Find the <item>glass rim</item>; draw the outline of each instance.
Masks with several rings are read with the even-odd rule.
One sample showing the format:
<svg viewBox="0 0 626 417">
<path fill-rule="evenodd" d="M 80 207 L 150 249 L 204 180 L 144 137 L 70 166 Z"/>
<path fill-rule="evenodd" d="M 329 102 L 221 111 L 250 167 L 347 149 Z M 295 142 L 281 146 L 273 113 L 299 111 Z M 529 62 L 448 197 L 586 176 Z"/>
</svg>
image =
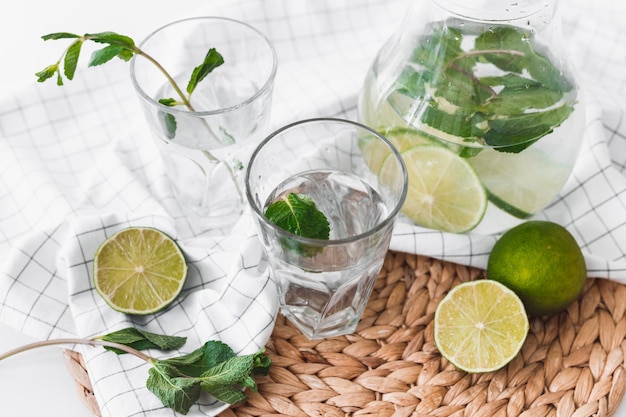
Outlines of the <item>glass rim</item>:
<svg viewBox="0 0 626 417">
<path fill-rule="evenodd" d="M 267 44 L 272 56 L 272 68 L 267 78 L 262 86 L 252 95 L 238 104 L 231 106 L 213 110 L 201 111 L 192 111 L 164 105 L 146 93 L 137 81 L 136 77 L 135 60 L 139 58 L 134 54 L 130 63 L 130 75 L 133 86 L 143 99 L 169 113 L 203 116 L 207 116 L 231 112 L 248 105 L 271 89 L 277 72 L 278 61 L 276 51 L 273 45 L 265 34 L 246 22 L 231 18 L 216 16 L 199 16 L 176 20 L 161 26 L 153 31 L 148 35 L 138 44 L 138 48 L 142 49 L 145 44 L 154 36 L 161 31 L 169 27 L 174 25 L 191 21 L 210 20 L 221 21 L 238 25 L 248 28 L 259 36 Z"/>
<path fill-rule="evenodd" d="M 527 19 L 542 12 L 556 5 L 557 0 L 522 0 L 512 3 L 508 2 L 478 1 L 479 5 L 473 4 L 477 1 L 472 2 L 453 0 L 432 0 L 436 5 L 442 9 L 457 15 L 461 18 L 467 19 L 479 22 L 491 22 L 496 23 L 513 22 L 524 19 Z M 499 8 L 494 8 L 493 4 L 504 5 Z M 483 4 L 488 2 L 488 6 Z"/>
<path fill-rule="evenodd" d="M 375 130 L 363 124 L 347 119 L 328 117 L 319 117 L 299 120 L 288 124 L 272 132 L 257 145 L 250 157 L 244 178 L 245 193 L 249 204 L 259 219 L 278 233 L 301 243 L 317 246 L 338 246 L 347 244 L 361 240 L 376 233 L 386 227 L 396 219 L 405 201 L 408 191 L 408 177 L 406 165 L 398 150 L 394 147 L 388 139 Z M 261 209 L 256 203 L 249 186 L 251 171 L 254 162 L 257 158 L 262 148 L 275 137 L 286 131 L 302 125 L 315 123 L 320 122 L 330 122 L 338 124 L 348 124 L 365 130 L 371 133 L 384 142 L 389 148 L 399 163 L 403 178 L 402 181 L 402 190 L 398 199 L 392 210 L 388 212 L 386 217 L 380 222 L 373 227 L 362 233 L 349 237 L 337 239 L 320 239 L 303 237 L 290 232 L 278 226 L 267 219 Z"/>
</svg>

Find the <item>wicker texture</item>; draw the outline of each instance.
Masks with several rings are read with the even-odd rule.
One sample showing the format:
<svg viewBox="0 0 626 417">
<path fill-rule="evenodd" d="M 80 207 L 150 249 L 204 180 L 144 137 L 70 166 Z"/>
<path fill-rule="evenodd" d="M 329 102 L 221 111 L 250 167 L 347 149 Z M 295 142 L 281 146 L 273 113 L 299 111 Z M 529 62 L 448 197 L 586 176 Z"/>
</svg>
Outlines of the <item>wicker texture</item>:
<svg viewBox="0 0 626 417">
<path fill-rule="evenodd" d="M 493 373 L 470 374 L 460 371 L 441 357 L 434 344 L 432 319 L 439 300 L 457 283 L 484 277 L 484 271 L 415 255 L 389 252 L 375 288 L 355 334 L 311 342 L 280 315 L 267 348 L 273 362 L 269 376 L 258 378 L 259 393 L 249 391 L 247 403 L 236 405 L 222 413 L 220 417 L 273 416 L 319 416 L 468 417 L 572 417 L 611 416 L 619 406 L 625 390 L 624 364 L 626 327 L 626 286 L 604 279 L 589 279 L 580 300 L 561 313 L 551 316 L 531 319 L 531 329 L 521 353 L 503 369 Z M 88 387 L 89 382 L 80 366 L 70 366 L 83 397 L 97 417 L 99 412 Z"/>
</svg>

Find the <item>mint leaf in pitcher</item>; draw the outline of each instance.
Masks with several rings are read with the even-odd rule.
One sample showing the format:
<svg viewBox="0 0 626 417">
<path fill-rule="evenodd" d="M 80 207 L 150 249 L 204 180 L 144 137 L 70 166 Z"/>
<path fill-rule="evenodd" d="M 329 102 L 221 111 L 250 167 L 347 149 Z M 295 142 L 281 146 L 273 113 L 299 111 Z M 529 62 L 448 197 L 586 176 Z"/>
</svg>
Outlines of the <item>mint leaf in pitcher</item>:
<svg viewBox="0 0 626 417">
<path fill-rule="evenodd" d="M 266 209 L 265 216 L 272 222 L 278 226 L 288 231 L 301 237 L 328 240 L 330 233 L 330 226 L 328 220 L 324 214 L 318 210 L 315 203 L 310 197 L 300 194 L 291 193 L 286 196 L 283 196 L 272 204 Z"/>
<path fill-rule="evenodd" d="M 536 43 L 532 32 L 507 25 L 492 25 L 484 33 L 464 32 L 449 22 L 432 22 L 430 33 L 421 37 L 412 55 L 410 64 L 406 66 L 396 80 L 395 90 L 389 97 L 389 103 L 408 121 L 436 134 L 451 135 L 456 142 L 494 146 L 497 151 L 512 153 L 520 152 L 561 125 L 571 114 L 576 103 L 573 82 L 551 60 L 549 55 Z M 415 101 L 425 102 L 419 111 L 411 110 Z M 473 156 L 475 152 L 462 152 L 462 157 Z"/>
</svg>

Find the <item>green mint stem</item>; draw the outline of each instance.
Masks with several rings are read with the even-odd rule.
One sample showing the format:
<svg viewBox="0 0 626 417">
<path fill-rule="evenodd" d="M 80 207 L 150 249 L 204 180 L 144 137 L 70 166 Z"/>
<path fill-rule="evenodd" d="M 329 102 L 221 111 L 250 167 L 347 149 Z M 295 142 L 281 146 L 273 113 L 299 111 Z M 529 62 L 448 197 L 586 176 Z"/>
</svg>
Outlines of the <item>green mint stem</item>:
<svg viewBox="0 0 626 417">
<path fill-rule="evenodd" d="M 133 45 L 130 49 L 128 45 L 121 42 L 111 42 L 109 43 L 119 45 L 129 49 L 135 54 L 143 57 L 152 63 L 164 76 L 173 88 L 187 109 L 192 112 L 196 111 L 188 98 L 170 74 L 158 61 L 141 49 Z M 240 198 L 243 198 L 243 193 L 232 168 L 229 164 L 225 163 L 227 170 Z M 219 159 L 214 156 L 209 151 L 203 150 L 203 154 L 212 162 L 219 162 Z M 216 137 L 211 128 L 204 119 L 200 119 L 210 133 Z M 97 39 L 97 36 L 86 35 L 81 38 L 84 40 L 90 40 Z"/>
<path fill-rule="evenodd" d="M 38 348 L 56 345 L 79 345 L 100 346 L 104 346 L 118 349 L 135 356 L 147 362 L 152 363 L 156 360 L 140 351 L 123 344 L 94 339 L 68 338 L 63 338 L 61 339 L 55 339 L 39 341 L 24 345 L 6 352 L 0 356 L 0 361 L 21 353 Z"/>
<path fill-rule="evenodd" d="M 136 46 L 128 47 L 130 46 L 122 42 L 117 42 L 111 41 L 110 44 L 113 45 L 118 45 L 128 49 L 135 54 L 142 56 L 156 66 L 159 71 L 164 75 L 167 80 L 172 86 L 181 99 L 183 104 L 191 111 L 195 111 L 189 100 L 180 88 L 176 82 L 173 78 L 167 71 L 158 61 L 148 54 Z M 82 36 L 82 40 L 91 40 L 98 39 L 98 36 L 88 35 Z"/>
<path fill-rule="evenodd" d="M 135 52 L 138 55 L 140 55 L 147 59 L 157 67 L 167 79 L 181 99 L 183 103 L 190 111 L 195 112 L 194 108 L 187 97 L 183 92 L 170 74 L 163 68 L 161 64 L 149 55 L 137 48 Z"/>
</svg>

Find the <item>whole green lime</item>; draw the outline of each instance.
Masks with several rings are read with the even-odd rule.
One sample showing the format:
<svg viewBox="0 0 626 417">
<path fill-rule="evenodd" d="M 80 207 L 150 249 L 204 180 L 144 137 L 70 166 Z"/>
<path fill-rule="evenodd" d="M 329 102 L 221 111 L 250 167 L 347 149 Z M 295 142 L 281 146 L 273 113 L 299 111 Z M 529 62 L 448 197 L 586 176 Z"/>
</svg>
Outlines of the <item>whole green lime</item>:
<svg viewBox="0 0 626 417">
<path fill-rule="evenodd" d="M 515 292 L 522 300 L 529 315 L 536 316 L 552 314 L 564 309 L 577 299 L 582 291 L 587 277 L 585 261 L 580 248 L 573 236 L 561 225 L 547 221 L 527 221 L 505 232 L 495 244 L 490 254 L 486 272 L 487 278 L 501 282 Z"/>
</svg>

